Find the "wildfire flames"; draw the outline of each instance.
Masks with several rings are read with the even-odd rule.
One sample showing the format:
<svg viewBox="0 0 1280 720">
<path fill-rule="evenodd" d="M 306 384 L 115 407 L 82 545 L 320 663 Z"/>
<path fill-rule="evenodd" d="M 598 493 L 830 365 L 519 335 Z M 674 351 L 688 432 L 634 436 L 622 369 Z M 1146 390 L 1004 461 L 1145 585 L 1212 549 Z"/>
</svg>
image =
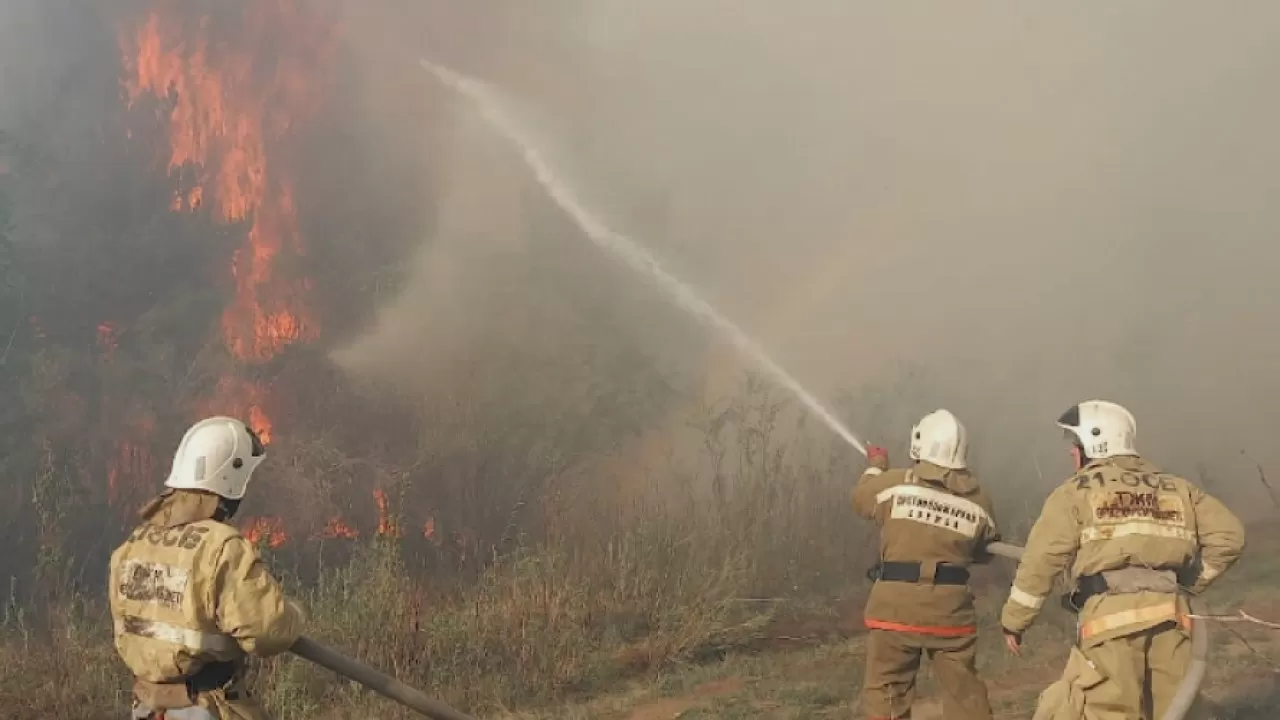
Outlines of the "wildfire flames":
<svg viewBox="0 0 1280 720">
<path fill-rule="evenodd" d="M 260 384 L 234 376 L 224 376 L 218 382 L 211 398 L 198 404 L 198 408 L 202 416 L 220 414 L 240 418 L 255 430 L 264 445 L 270 445 L 272 440 L 273 424 L 270 418 L 263 408 L 268 394 L 265 388 Z"/>
<path fill-rule="evenodd" d="M 265 542 L 271 548 L 279 547 L 288 541 L 288 535 L 284 528 L 284 520 L 277 516 L 249 518 L 241 529 L 244 537 L 254 544 Z M 372 493 L 378 516 L 377 537 L 400 537 L 401 533 L 396 523 L 391 519 L 387 494 L 382 489 L 375 489 Z M 358 539 L 361 533 L 340 516 L 335 516 L 330 518 L 324 528 L 313 536 L 314 539 Z M 423 525 L 423 536 L 434 542 L 438 542 L 435 517 L 430 517 Z"/>
<path fill-rule="evenodd" d="M 281 519 L 277 517 L 261 517 L 253 519 L 243 531 L 243 535 L 250 543 L 255 544 L 265 541 L 269 547 L 276 548 L 285 543 L 287 539 Z"/>
<path fill-rule="evenodd" d="M 359 537 L 359 532 L 349 525 L 340 517 L 334 517 L 329 519 L 328 523 L 318 536 L 319 538 L 334 539 L 354 539 Z"/>
<path fill-rule="evenodd" d="M 316 339 L 318 328 L 306 302 L 311 283 L 280 271 L 278 261 L 304 254 L 295 203 L 295 184 L 285 161 L 277 161 L 271 150 L 284 144 L 297 119 L 315 108 L 317 97 L 307 79 L 330 49 L 335 28 L 315 28 L 315 20 L 289 0 L 246 2 L 242 25 L 227 36 L 232 42 L 211 42 L 211 17 L 203 17 L 193 26 L 175 12 L 153 11 L 141 26 L 121 39 L 128 75 L 124 84 L 131 108 L 145 93 L 164 101 L 161 112 L 168 114 L 168 169 L 180 179 L 171 208 L 193 212 L 207 206 L 215 221 L 250 224 L 243 243 L 235 252 L 229 267 L 236 294 L 221 318 L 221 335 L 228 350 L 241 361 L 268 361 L 291 343 Z"/>
<path fill-rule="evenodd" d="M 159 0 L 152 11 L 135 26 L 125 28 L 118 37 L 124 66 L 123 87 L 129 109 L 146 99 L 167 133 L 161 159 L 175 183 L 171 211 L 204 213 L 213 221 L 243 231 L 243 241 L 228 259 L 224 278 L 233 293 L 219 320 L 220 340 L 230 355 L 242 363 L 261 364 L 292 344 L 315 340 L 320 329 L 309 304 L 310 280 L 296 273 L 297 260 L 305 251 L 295 199 L 295 181 L 288 155 L 298 122 L 316 110 L 322 96 L 315 81 L 335 47 L 338 27 L 295 0 L 253 0 L 200 3 Z M 211 398 L 196 405 L 198 413 L 234 415 L 247 421 L 267 444 L 272 440 L 273 423 L 266 410 L 267 392 L 261 384 L 229 374 L 219 380 Z M 99 346 L 107 359 L 115 352 L 118 333 L 112 324 L 99 326 Z M 116 462 L 108 473 L 113 496 L 120 476 L 133 475 L 144 463 L 135 460 L 126 465 Z M 143 447 L 121 443 L 120 457 L 134 457 Z M 283 542 L 282 529 L 257 530 Z M 201 16 L 192 6 L 210 9 Z"/>
<path fill-rule="evenodd" d="M 378 525 L 377 532 L 379 536 L 384 536 L 399 537 L 400 533 L 399 529 L 390 516 L 388 500 L 385 491 L 376 488 L 373 493 L 378 512 Z"/>
<path fill-rule="evenodd" d="M 233 293 L 219 321 L 220 342 L 239 363 L 261 365 L 291 345 L 316 340 L 320 327 L 308 301 L 313 283 L 297 272 L 298 260 L 305 254 L 290 154 L 300 121 L 316 111 L 322 96 L 318 82 L 338 37 L 338 28 L 293 0 L 250 0 L 181 4 L 162 0 L 144 20 L 121 33 L 119 43 L 125 63 L 124 92 L 129 107 L 154 107 L 167 139 L 160 158 L 174 182 L 170 211 L 198 214 L 243 232 L 243 240 L 228 259 L 225 278 Z M 219 378 L 210 398 L 197 404 L 200 414 L 226 414 L 243 418 L 270 444 L 275 424 L 267 412 L 270 386 L 232 373 Z M 137 442 L 122 442 L 108 478 L 113 499 L 120 476 L 149 476 L 153 464 Z M 245 518 L 242 533 L 252 542 L 278 547 L 290 540 L 284 517 Z M 399 537 L 400 529 L 391 518 L 386 492 L 373 490 L 378 535 Z M 344 519 L 335 515 L 313 538 L 355 539 L 361 534 Z M 106 358 L 114 354 L 120 334 L 114 324 L 102 323 L 97 340 Z M 435 519 L 424 524 L 423 535 L 436 541 Z M 192 4 L 215 8 L 211 13 L 195 19 Z"/>
</svg>

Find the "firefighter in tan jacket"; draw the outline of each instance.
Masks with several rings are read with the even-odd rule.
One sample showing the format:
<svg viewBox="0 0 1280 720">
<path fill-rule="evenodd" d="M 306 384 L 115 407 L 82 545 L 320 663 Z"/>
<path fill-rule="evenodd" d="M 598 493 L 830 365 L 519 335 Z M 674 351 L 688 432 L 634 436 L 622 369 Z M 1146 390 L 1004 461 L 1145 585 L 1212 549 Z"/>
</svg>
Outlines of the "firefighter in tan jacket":
<svg viewBox="0 0 1280 720">
<path fill-rule="evenodd" d="M 968 581 L 968 565 L 992 559 L 984 552 L 986 544 L 999 539 L 989 499 L 967 468 L 967 437 L 965 427 L 947 410 L 939 410 L 924 417 L 912 430 L 910 456 L 915 462 L 911 469 L 889 469 L 886 451 L 875 447 L 867 449 L 870 463 L 853 492 L 854 511 L 880 525 L 880 561 L 869 574 L 875 581 L 865 611 L 865 625 L 870 629 L 861 702 L 863 714 L 871 720 L 909 718 L 916 693 L 916 681 L 922 655 L 928 654 L 943 695 L 943 714 L 950 720 L 990 720 L 992 716 L 987 690 L 976 670 L 976 615 Z"/>
<path fill-rule="evenodd" d="M 227 521 L 234 515 L 253 471 L 266 456 L 259 438 L 239 420 L 213 416 L 189 428 L 176 453 L 164 493 L 142 510 L 143 522 L 113 554 L 110 562 L 109 597 L 118 653 L 134 675 L 134 718 L 176 720 L 266 720 L 270 715 L 247 693 L 243 678 L 245 655 L 268 656 L 286 651 L 300 637 L 303 620 L 300 610 L 286 599 L 279 583 L 272 577 L 253 546 Z"/>
<path fill-rule="evenodd" d="M 1043 693 L 1036 719 L 1119 720 L 1162 719 L 1191 659 L 1187 601 L 1179 586 L 1182 581 L 1196 594 L 1235 563 L 1245 547 L 1245 530 L 1237 517 L 1221 503 L 1182 477 L 1164 472 L 1136 453 L 1136 423 L 1129 410 L 1108 401 L 1087 401 L 1071 408 L 1057 421 L 1069 438 L 1077 472 L 1051 494 L 1032 530 L 1001 618 L 1008 649 L 1018 655 L 1023 632 L 1032 624 L 1052 590 L 1054 578 L 1069 568 L 1074 590 L 1063 602 L 1079 615 L 1077 644 L 1071 651 L 1063 677 Z"/>
</svg>

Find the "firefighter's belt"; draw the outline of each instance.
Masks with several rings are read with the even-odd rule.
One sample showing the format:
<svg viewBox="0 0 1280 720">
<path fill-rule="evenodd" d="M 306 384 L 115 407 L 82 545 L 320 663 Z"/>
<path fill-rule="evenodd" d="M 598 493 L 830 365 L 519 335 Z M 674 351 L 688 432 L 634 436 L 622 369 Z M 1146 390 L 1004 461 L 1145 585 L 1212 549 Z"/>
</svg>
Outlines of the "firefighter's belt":
<svg viewBox="0 0 1280 720">
<path fill-rule="evenodd" d="M 223 662 L 207 662 L 193 675 L 186 681 L 193 694 L 197 694 L 227 687 L 236 677 L 242 667 L 242 663 L 237 661 L 227 661 Z"/>
<path fill-rule="evenodd" d="M 922 564 L 909 562 L 880 562 L 873 566 L 867 573 L 868 578 L 874 581 L 916 583 L 922 582 Z M 942 563 L 938 563 L 933 572 L 932 583 L 939 585 L 967 585 L 970 576 L 968 570 L 964 567 Z M 926 576 L 925 582 L 930 582 Z"/>
<path fill-rule="evenodd" d="M 1073 612 L 1078 612 L 1088 600 L 1097 595 L 1106 594 L 1129 594 L 1146 591 L 1175 594 L 1180 591 L 1176 572 L 1172 570 L 1157 570 L 1148 568 L 1131 566 L 1090 575 L 1083 575 L 1077 579 L 1075 591 L 1064 597 L 1064 607 Z"/>
<path fill-rule="evenodd" d="M 133 689 L 135 698 L 148 707 L 156 711 L 185 708 L 193 705 L 195 697 L 201 693 L 225 688 L 235 679 L 240 669 L 240 662 L 206 662 L 201 669 L 189 677 L 167 682 L 157 683 L 135 678 Z"/>
</svg>

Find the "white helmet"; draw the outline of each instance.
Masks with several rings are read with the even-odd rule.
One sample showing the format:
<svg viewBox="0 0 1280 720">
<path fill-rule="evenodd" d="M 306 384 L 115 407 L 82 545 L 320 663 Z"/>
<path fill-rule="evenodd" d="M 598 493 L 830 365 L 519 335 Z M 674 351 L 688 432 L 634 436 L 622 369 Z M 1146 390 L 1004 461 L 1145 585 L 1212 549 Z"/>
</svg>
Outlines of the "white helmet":
<svg viewBox="0 0 1280 720">
<path fill-rule="evenodd" d="M 1116 456 L 1137 455 L 1135 444 L 1136 430 L 1136 419 L 1126 408 L 1108 401 L 1093 400 L 1080 403 L 1070 408 L 1057 421 L 1081 447 L 1085 456 L 1097 460 Z"/>
<path fill-rule="evenodd" d="M 265 450 L 257 435 L 239 420 L 218 415 L 196 423 L 185 434 L 174 457 L 171 471 L 164 485 L 170 488 L 207 491 L 229 500 L 241 500 L 254 470 L 265 458 Z"/>
<path fill-rule="evenodd" d="M 962 423 L 950 412 L 944 409 L 939 409 L 925 416 L 913 427 L 910 444 L 910 456 L 913 460 L 929 462 L 942 467 L 952 469 L 966 468 L 968 443 L 966 430 Z"/>
</svg>

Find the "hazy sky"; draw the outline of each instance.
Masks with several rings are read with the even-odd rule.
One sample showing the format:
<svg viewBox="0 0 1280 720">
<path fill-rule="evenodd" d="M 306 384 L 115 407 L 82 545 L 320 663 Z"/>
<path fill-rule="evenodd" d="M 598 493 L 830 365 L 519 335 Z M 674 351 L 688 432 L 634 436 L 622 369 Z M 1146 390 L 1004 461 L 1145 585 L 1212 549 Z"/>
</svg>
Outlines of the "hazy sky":
<svg viewBox="0 0 1280 720">
<path fill-rule="evenodd" d="M 1072 402 L 1100 395 L 1128 404 L 1139 416 L 1141 446 L 1186 470 L 1200 454 L 1240 471 L 1239 449 L 1271 459 L 1280 390 L 1280 323 L 1275 285 L 1280 98 L 1274 91 L 1280 66 L 1280 8 L 1273 3 L 1126 2 L 1121 4 L 852 2 L 828 0 L 781 4 L 764 0 L 556 3 L 526 27 L 493 4 L 467 21 L 472 28 L 489 28 L 502 51 L 473 50 L 452 60 L 504 87 L 537 117 L 570 181 L 621 229 L 633 231 L 821 392 L 877 379 L 905 360 L 925 365 L 942 389 L 937 402 L 962 410 L 984 444 L 1021 443 L 1038 436 L 1058 457 L 1053 419 Z M 492 222 L 491 207 L 453 214 L 453 225 Z M 514 187 L 512 164 L 496 163 Z"/>
</svg>

